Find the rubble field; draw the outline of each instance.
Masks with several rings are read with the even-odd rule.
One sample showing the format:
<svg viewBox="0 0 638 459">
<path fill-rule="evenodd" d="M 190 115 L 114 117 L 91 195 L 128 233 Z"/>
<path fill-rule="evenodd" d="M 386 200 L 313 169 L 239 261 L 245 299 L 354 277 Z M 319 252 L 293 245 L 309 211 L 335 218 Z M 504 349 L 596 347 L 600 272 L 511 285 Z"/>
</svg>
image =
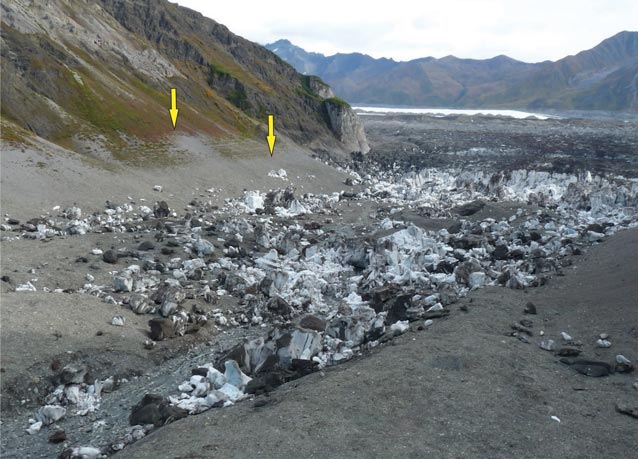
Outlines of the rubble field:
<svg viewBox="0 0 638 459">
<path fill-rule="evenodd" d="M 200 193 L 183 211 L 165 200 L 108 202 L 103 210 L 86 213 L 79 204 L 58 207 L 25 221 L 6 215 L 2 223 L 2 448 L 4 457 L 161 457 L 209 457 L 296 457 L 302 447 L 310 457 L 419 457 L 427 453 L 449 457 L 510 457 L 515 454 L 567 457 L 630 451 L 638 410 L 638 383 L 633 372 L 638 354 L 638 312 L 636 308 L 638 197 L 636 123 L 619 121 L 513 120 L 489 117 L 392 117 L 365 121 L 374 148 L 368 156 L 354 155 L 349 161 L 324 160 L 348 176 L 341 187 L 328 194 L 298 193 L 283 168 L 263 172 L 283 184 L 272 190 L 249 190 L 218 205 L 209 192 Z M 614 435 L 613 445 L 595 443 Z M 379 441 L 386 430 L 392 441 Z M 201 428 L 212 430 L 202 439 Z"/>
</svg>

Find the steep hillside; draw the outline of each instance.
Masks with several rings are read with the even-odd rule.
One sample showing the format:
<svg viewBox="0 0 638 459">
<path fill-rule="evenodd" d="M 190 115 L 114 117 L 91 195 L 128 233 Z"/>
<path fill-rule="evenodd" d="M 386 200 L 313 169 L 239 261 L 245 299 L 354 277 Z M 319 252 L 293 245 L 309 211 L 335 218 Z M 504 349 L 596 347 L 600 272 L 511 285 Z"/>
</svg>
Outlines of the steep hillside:
<svg viewBox="0 0 638 459">
<path fill-rule="evenodd" d="M 292 65 L 300 72 L 307 75 L 318 75 L 325 80 L 332 82 L 331 86 L 337 94 L 352 101 L 356 101 L 354 94 L 364 86 L 363 82 L 389 72 L 402 64 L 391 59 L 376 59 L 364 54 L 358 53 L 343 54 L 339 53 L 328 57 L 318 53 L 308 52 L 285 39 L 281 39 L 271 44 L 266 45 L 267 48 Z"/>
<path fill-rule="evenodd" d="M 502 96 L 503 100 L 516 100 L 528 107 L 537 107 L 614 110 L 638 111 L 638 32 L 621 32 L 590 49 L 554 62 L 548 62 L 541 64 L 539 69 L 532 73 L 519 84 L 514 86 Z"/>
<path fill-rule="evenodd" d="M 440 59 L 424 58 L 406 62 L 398 62 L 357 54 L 339 54 L 327 57 L 316 53 L 308 53 L 284 39 L 267 46 L 302 72 L 315 73 L 326 80 L 342 98 L 357 103 L 451 107 L 491 107 L 619 110 L 638 111 L 638 32 L 621 32 L 591 49 L 557 61 L 529 64 L 503 56 L 484 60 L 464 59 L 448 56 Z"/>
<path fill-rule="evenodd" d="M 2 3 L 1 49 L 2 57 L 2 98 L 3 138 L 25 135 L 21 128 L 73 150 L 82 151 L 88 143 L 99 139 L 103 148 L 121 156 L 129 156 L 151 144 L 162 144 L 174 130 L 168 112 L 171 103 L 170 88 L 176 88 L 178 109 L 177 132 L 222 137 L 263 138 L 267 114 L 275 114 L 278 130 L 300 143 L 324 149 L 367 150 L 365 142 L 354 147 L 347 127 L 331 124 L 328 114 L 332 102 L 324 97 L 330 89 L 318 80 L 311 84 L 288 64 L 264 48 L 233 34 L 224 26 L 193 11 L 162 0 L 61 0 L 39 1 L 17 0 Z M 344 111 L 342 118 L 351 117 L 349 106 L 340 105 Z"/>
</svg>

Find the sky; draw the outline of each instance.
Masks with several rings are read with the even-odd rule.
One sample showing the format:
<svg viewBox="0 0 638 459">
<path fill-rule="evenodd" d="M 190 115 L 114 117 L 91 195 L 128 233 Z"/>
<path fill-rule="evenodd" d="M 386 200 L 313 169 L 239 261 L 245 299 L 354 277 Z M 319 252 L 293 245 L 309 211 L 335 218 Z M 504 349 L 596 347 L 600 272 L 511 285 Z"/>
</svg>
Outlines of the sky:
<svg viewBox="0 0 638 459">
<path fill-rule="evenodd" d="M 339 52 L 361 52 L 377 58 L 382 57 L 404 60 L 430 56 L 439 58 L 449 55 L 465 58 L 483 59 L 502 54 L 527 62 L 554 60 L 594 47 L 603 40 L 623 30 L 638 30 L 638 0 L 411 0 L 369 1 L 351 0 L 281 0 L 221 0 L 176 0 L 178 4 L 195 10 L 227 26 L 231 31 L 252 41 L 265 44 L 284 38 L 309 51 L 330 55 Z"/>
</svg>

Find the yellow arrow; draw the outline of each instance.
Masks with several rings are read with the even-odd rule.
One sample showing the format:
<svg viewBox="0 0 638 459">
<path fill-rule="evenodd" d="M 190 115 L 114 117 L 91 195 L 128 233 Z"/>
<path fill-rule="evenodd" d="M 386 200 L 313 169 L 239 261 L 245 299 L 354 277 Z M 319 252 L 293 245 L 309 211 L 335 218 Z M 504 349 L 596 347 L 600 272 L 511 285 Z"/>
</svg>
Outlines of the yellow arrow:
<svg viewBox="0 0 638 459">
<path fill-rule="evenodd" d="M 179 110 L 176 107 L 176 90 L 175 88 L 171 88 L 171 107 L 169 110 L 172 122 L 173 127 L 175 130 Z"/>
<path fill-rule="evenodd" d="M 273 154 L 276 137 L 274 134 L 274 115 L 268 115 L 268 131 L 267 140 L 271 157 L 272 157 Z"/>
</svg>

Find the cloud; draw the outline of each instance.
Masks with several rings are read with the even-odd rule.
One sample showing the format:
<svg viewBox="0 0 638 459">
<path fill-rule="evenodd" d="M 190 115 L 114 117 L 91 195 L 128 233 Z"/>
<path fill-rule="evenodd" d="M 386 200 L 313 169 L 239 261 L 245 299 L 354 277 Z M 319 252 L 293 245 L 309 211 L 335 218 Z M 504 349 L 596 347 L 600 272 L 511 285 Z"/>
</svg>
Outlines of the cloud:
<svg viewBox="0 0 638 459">
<path fill-rule="evenodd" d="M 594 46 L 604 39 L 622 30 L 636 30 L 635 19 L 638 15 L 638 3 L 634 0 L 520 0 L 515 2 L 507 0 L 451 0 L 436 2 L 416 2 L 412 0 L 394 0 L 390 2 L 326 0 L 315 4 L 290 0 L 261 2 L 238 0 L 230 2 L 211 2 L 207 0 L 179 0 L 180 4 L 199 11 L 229 27 L 232 31 L 249 39 L 264 44 L 284 37 L 310 51 L 332 54 L 338 52 L 362 52 L 377 57 L 391 57 L 397 60 L 405 60 L 428 56 L 441 57 L 451 54 L 469 58 L 486 58 L 501 54 L 529 62 L 560 58 Z"/>
</svg>

